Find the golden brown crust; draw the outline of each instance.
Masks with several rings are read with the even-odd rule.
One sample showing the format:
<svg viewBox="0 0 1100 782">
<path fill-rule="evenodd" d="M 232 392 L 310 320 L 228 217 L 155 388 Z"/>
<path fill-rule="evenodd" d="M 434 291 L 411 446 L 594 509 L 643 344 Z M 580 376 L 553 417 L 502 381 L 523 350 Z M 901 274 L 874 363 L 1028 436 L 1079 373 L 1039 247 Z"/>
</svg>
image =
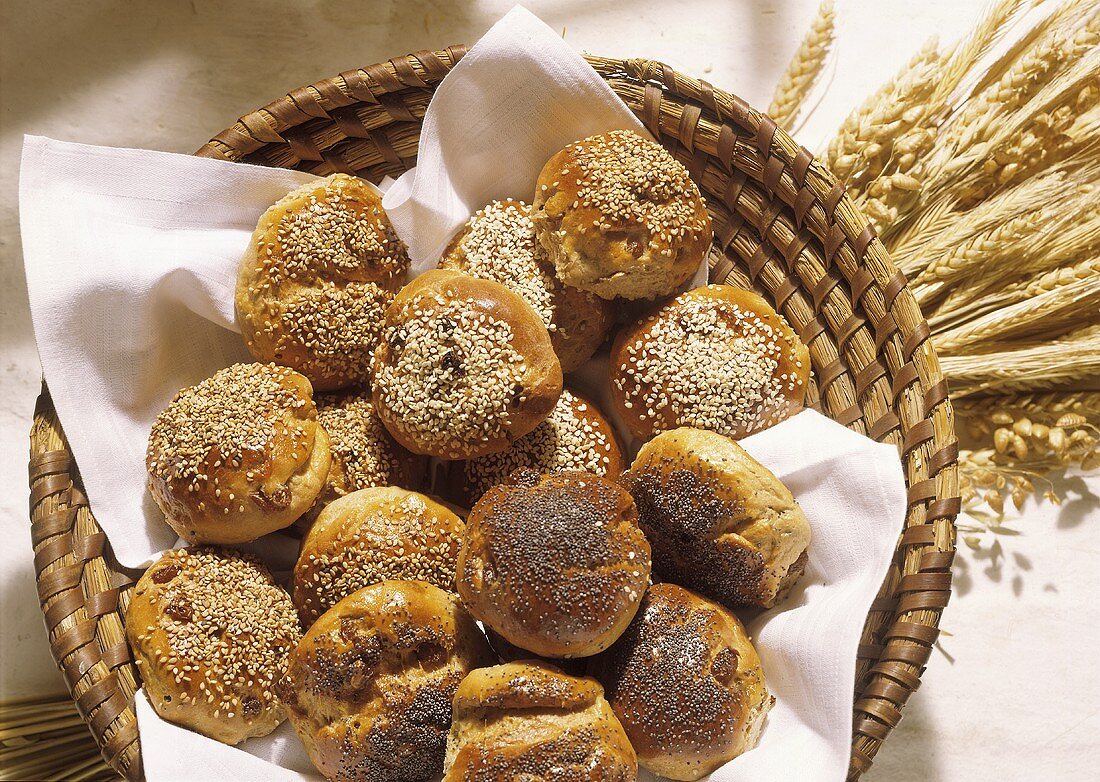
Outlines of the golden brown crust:
<svg viewBox="0 0 1100 782">
<path fill-rule="evenodd" d="M 687 282 L 701 265 L 714 236 L 706 204 L 686 169 L 659 145 L 627 130 L 618 130 L 574 142 L 551 158 L 541 171 L 536 188 L 532 214 L 537 236 L 555 267 L 558 278 L 567 285 L 607 298 L 650 299 L 671 294 Z"/>
<path fill-rule="evenodd" d="M 758 656 L 739 620 L 726 609 L 674 584 L 663 583 L 651 586 L 635 619 L 616 645 L 596 661 L 594 671 L 605 687 L 607 698 L 637 753 L 640 764 L 649 771 L 676 780 L 696 780 L 757 745 L 765 717 L 775 701 L 768 692 Z"/>
<path fill-rule="evenodd" d="M 731 607 L 750 606 L 770 607 L 783 598 L 803 571 L 811 531 L 805 515 L 783 483 L 732 440 L 709 431 L 682 428 L 660 434 L 642 447 L 633 464 L 621 479 L 637 502 L 640 526 L 652 546 L 654 571 L 666 579 L 679 583 Z"/>
<path fill-rule="evenodd" d="M 329 436 L 332 460 L 325 486 L 311 512 L 312 519 L 329 503 L 351 492 L 378 486 L 396 486 L 414 491 L 421 486 L 426 468 L 426 458 L 410 452 L 396 442 L 375 413 L 369 390 L 360 388 L 342 392 L 316 396 L 317 420 Z"/>
<path fill-rule="evenodd" d="M 373 395 L 376 412 L 396 440 L 412 452 L 448 459 L 470 458 L 504 450 L 516 439 L 532 431 L 551 411 L 562 391 L 562 372 L 544 324 L 528 303 L 499 283 L 448 270 L 430 270 L 416 278 L 400 292 L 385 314 L 384 337 L 375 355 Z"/>
<path fill-rule="evenodd" d="M 449 494 L 468 507 L 473 505 L 486 491 L 504 481 L 517 468 L 530 468 L 542 473 L 565 471 L 586 471 L 602 477 L 615 478 L 621 474 L 625 466 L 622 450 L 612 425 L 591 400 L 570 389 L 566 388 L 548 417 L 530 433 L 517 441 L 505 451 L 452 465 L 448 474 Z"/>
<path fill-rule="evenodd" d="M 611 351 L 611 396 L 619 415 L 637 438 L 644 439 L 679 426 L 694 426 L 737 438 L 760 431 L 797 412 L 803 400 L 810 371 L 809 352 L 782 317 L 758 295 L 727 285 L 710 285 L 680 294 L 616 336 Z"/>
<path fill-rule="evenodd" d="M 465 677 L 454 698 L 454 719 L 448 742 L 445 782 L 594 782 L 635 782 L 638 761 L 622 729 L 604 697 L 600 685 L 592 679 L 569 676 L 542 662 L 528 660 L 477 670 Z"/>
<path fill-rule="evenodd" d="M 329 779 L 338 782 L 381 782 L 428 779 L 442 770 L 447 730 L 451 721 L 451 702 L 461 680 L 473 669 L 491 663 L 492 653 L 473 619 L 462 609 L 456 596 L 423 582 L 384 581 L 352 594 L 318 618 L 290 658 L 287 676 L 281 690 L 289 718 L 315 766 Z"/>
<path fill-rule="evenodd" d="M 410 263 L 404 245 L 397 238 L 381 206 L 381 197 L 366 182 L 344 174 L 335 174 L 295 189 L 265 212 L 260 220 L 240 266 L 235 299 L 237 319 L 248 349 L 259 361 L 272 361 L 299 370 L 321 391 L 369 381 L 370 359 L 379 338 L 382 313 L 405 278 Z"/>
<path fill-rule="evenodd" d="M 588 360 L 607 337 L 613 318 L 610 304 L 595 295 L 566 286 L 557 279 L 541 245 L 536 240 L 529 206 L 520 200 L 495 201 L 476 213 L 451 241 L 439 264 L 439 268 L 455 270 L 501 283 L 524 298 L 541 317 L 549 332 L 552 345 L 564 372 L 571 372 Z"/>
<path fill-rule="evenodd" d="M 270 364 L 236 364 L 194 386 L 181 390 L 152 424 L 146 459 L 151 494 L 177 534 L 191 543 L 238 544 L 288 526 L 305 513 L 318 497 L 330 468 L 331 454 L 327 433 L 319 426 L 309 381 L 295 371 Z"/>
<path fill-rule="evenodd" d="M 389 579 L 423 581 L 453 592 L 455 568 L 465 529 L 463 522 L 451 511 L 423 495 L 396 487 L 374 487 L 351 493 L 329 504 L 318 517 L 303 542 L 293 576 L 293 596 L 304 626 L 309 626 L 320 615 L 350 594 L 369 585 Z"/>
<path fill-rule="evenodd" d="M 472 510 L 467 521 L 467 536 L 459 556 L 456 582 L 459 594 L 473 614 L 510 642 L 537 655 L 558 658 L 594 655 L 611 645 L 632 618 L 650 577 L 650 547 L 637 526 L 634 502 L 625 490 L 604 478 L 581 472 L 563 472 L 545 476 L 529 470 L 518 470 L 507 482 L 488 491 Z"/>
<path fill-rule="evenodd" d="M 126 632 L 150 703 L 161 717 L 231 745 L 250 737 L 267 735 L 284 720 L 283 709 L 275 694 L 275 685 L 285 674 L 288 656 L 301 637 L 294 608 L 287 593 L 275 583 L 266 567 L 252 558 L 234 551 L 200 547 L 169 550 L 142 575 L 133 591 L 126 617 Z"/>
</svg>

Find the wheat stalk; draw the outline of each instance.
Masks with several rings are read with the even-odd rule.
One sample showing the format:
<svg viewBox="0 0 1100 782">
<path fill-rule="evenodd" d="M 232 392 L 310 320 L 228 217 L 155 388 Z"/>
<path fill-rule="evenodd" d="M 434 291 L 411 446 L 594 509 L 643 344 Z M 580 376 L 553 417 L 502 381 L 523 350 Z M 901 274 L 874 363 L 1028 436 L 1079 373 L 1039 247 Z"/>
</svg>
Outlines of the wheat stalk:
<svg viewBox="0 0 1100 782">
<path fill-rule="evenodd" d="M 54 779 L 77 780 L 118 780 L 118 775 L 104 761 L 84 719 L 80 716 L 72 699 L 66 696 L 7 701 L 0 705 L 0 780 L 37 780 Z"/>
<path fill-rule="evenodd" d="M 823 0 L 808 32 L 777 85 L 767 112 L 779 125 L 788 131 L 792 130 L 802 106 L 821 73 L 835 38 L 835 17 L 833 0 Z"/>
</svg>

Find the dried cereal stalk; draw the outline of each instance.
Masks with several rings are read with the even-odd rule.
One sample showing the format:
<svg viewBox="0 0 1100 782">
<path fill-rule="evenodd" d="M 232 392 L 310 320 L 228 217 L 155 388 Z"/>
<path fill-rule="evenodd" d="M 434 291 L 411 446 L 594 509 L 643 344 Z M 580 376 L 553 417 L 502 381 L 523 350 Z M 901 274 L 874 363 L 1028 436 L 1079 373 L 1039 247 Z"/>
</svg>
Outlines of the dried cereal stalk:
<svg viewBox="0 0 1100 782">
<path fill-rule="evenodd" d="M 784 130 L 791 131 L 805 100 L 820 76 L 835 38 L 834 24 L 835 16 L 833 0 L 823 0 L 808 32 L 777 85 L 767 112 Z"/>
</svg>

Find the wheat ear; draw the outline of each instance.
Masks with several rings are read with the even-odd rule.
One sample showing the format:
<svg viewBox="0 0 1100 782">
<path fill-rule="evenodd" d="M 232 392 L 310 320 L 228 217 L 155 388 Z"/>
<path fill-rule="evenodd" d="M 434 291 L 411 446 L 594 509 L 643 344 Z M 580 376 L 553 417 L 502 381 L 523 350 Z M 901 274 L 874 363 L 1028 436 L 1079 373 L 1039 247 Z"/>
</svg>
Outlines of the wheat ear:
<svg viewBox="0 0 1100 782">
<path fill-rule="evenodd" d="M 767 113 L 785 130 L 791 131 L 807 97 L 820 75 L 835 39 L 835 16 L 833 0 L 824 0 L 819 7 L 810 29 L 788 66 L 777 86 Z"/>
</svg>

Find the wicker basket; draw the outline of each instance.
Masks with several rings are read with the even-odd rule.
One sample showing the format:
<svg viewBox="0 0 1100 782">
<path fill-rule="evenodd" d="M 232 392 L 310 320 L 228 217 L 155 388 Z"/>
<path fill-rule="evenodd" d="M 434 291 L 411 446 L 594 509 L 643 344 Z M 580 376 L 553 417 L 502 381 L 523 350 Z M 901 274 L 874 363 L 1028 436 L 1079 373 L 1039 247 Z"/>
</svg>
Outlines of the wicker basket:
<svg viewBox="0 0 1100 782">
<path fill-rule="evenodd" d="M 717 238 L 710 279 L 754 288 L 775 304 L 810 348 L 814 377 L 807 403 L 846 426 L 897 447 L 907 477 L 908 512 L 889 575 L 867 618 L 858 657 L 850 780 L 865 772 L 916 687 L 938 633 L 938 621 L 950 594 L 955 516 L 959 509 L 953 416 L 928 329 L 902 274 L 895 269 L 874 232 L 831 175 L 772 121 L 734 96 L 656 62 L 588 57 L 589 62 L 666 147 L 686 165 L 708 199 Z M 132 699 L 139 680 L 123 633 L 124 611 L 135 575 L 119 568 L 87 505 L 77 470 L 46 389 L 42 389 L 31 434 L 30 503 L 38 589 L 54 655 L 108 763 L 130 780 L 142 778 L 141 761 Z M 202 147 L 201 156 L 305 170 L 320 175 L 346 171 L 377 182 L 385 175 L 397 176 L 415 163 L 421 122 L 434 88 L 466 51 L 462 46 L 435 52 L 421 52 L 357 70 L 297 90 L 244 117 Z"/>
</svg>

